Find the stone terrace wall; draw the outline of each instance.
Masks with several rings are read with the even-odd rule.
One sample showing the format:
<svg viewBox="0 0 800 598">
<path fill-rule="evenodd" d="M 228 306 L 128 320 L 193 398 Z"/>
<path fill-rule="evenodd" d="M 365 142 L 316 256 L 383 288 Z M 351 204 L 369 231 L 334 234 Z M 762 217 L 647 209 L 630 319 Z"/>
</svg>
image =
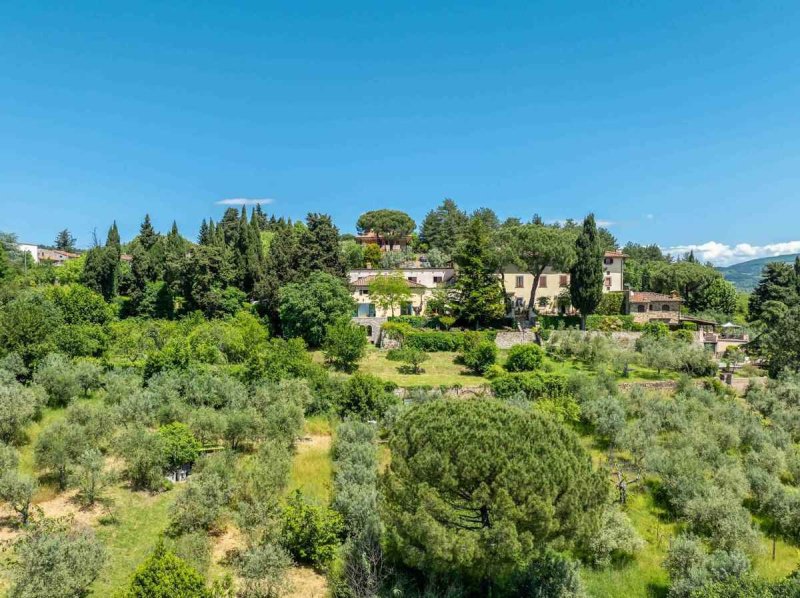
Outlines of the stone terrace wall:
<svg viewBox="0 0 800 598">
<path fill-rule="evenodd" d="M 508 349 L 516 345 L 536 342 L 536 334 L 530 330 L 525 330 L 523 331 L 502 331 L 498 332 L 495 338 L 495 343 L 499 349 Z"/>
<path fill-rule="evenodd" d="M 364 327 L 367 331 L 368 340 L 373 344 L 377 346 L 379 345 L 381 338 L 381 326 L 389 319 L 385 317 L 357 317 L 352 317 L 352 322 L 356 324 Z"/>
</svg>

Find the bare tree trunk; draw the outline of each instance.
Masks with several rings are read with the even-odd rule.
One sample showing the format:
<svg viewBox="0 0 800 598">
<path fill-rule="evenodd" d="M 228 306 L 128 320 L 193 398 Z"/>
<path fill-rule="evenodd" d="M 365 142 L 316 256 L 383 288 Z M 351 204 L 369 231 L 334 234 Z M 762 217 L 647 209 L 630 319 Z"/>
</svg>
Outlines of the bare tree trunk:
<svg viewBox="0 0 800 598">
<path fill-rule="evenodd" d="M 536 292 L 537 292 L 541 276 L 545 268 L 546 267 L 541 267 L 538 272 L 531 272 L 534 276 L 531 292 L 529 300 L 529 310 L 536 311 L 535 298 Z"/>
</svg>

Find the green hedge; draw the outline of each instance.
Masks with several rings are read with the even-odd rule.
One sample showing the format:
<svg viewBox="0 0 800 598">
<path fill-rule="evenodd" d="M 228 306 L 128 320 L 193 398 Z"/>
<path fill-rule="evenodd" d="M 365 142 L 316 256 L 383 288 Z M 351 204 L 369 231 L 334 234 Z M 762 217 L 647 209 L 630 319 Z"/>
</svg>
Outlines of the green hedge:
<svg viewBox="0 0 800 598">
<path fill-rule="evenodd" d="M 491 383 L 494 394 L 499 398 L 508 399 L 521 392 L 525 395 L 528 400 L 534 400 L 542 398 L 554 398 L 568 396 L 568 379 L 566 375 L 559 373 L 537 372 L 523 372 L 519 373 L 512 373 L 495 378 Z"/>
<path fill-rule="evenodd" d="M 429 318 L 422 316 L 415 316 L 406 315 L 402 316 L 394 316 L 389 318 L 389 322 L 394 322 L 406 324 L 415 329 L 435 328 L 436 324 Z"/>
<path fill-rule="evenodd" d="M 602 295 L 602 299 L 595 312 L 598 315 L 607 315 L 605 316 L 619 315 L 623 314 L 624 302 L 624 292 L 607 292 Z"/>
<path fill-rule="evenodd" d="M 542 315 L 538 315 L 537 319 L 540 326 L 545 329 L 574 328 L 580 328 L 580 318 L 577 316 L 564 316 Z"/>
<path fill-rule="evenodd" d="M 594 331 L 640 331 L 642 326 L 634 321 L 634 316 L 630 315 L 608 315 L 594 314 L 587 317 L 587 330 Z M 542 329 L 559 329 L 580 328 L 580 316 L 558 316 L 542 315 L 537 318 Z"/>
<path fill-rule="evenodd" d="M 464 346 L 464 342 L 467 334 L 463 332 L 453 331 L 446 332 L 442 331 L 427 331 L 413 330 L 406 333 L 404 337 L 404 345 L 420 349 L 427 352 L 438 352 L 442 351 L 457 352 L 462 350 Z M 478 334 L 485 338 L 485 340 L 493 341 L 497 333 L 489 331 L 471 334 Z"/>
</svg>

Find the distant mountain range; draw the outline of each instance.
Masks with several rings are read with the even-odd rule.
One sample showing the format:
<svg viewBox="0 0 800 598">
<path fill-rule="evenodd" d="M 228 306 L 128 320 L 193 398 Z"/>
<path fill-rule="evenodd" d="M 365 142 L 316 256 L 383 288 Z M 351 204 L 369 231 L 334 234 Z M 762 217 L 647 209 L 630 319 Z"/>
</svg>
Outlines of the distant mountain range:
<svg viewBox="0 0 800 598">
<path fill-rule="evenodd" d="M 774 262 L 780 262 L 793 263 L 798 254 L 792 254 L 755 259 L 725 267 L 719 267 L 717 268 L 727 280 L 734 284 L 740 291 L 749 292 L 753 290 L 760 279 L 762 270 L 766 264 Z"/>
</svg>

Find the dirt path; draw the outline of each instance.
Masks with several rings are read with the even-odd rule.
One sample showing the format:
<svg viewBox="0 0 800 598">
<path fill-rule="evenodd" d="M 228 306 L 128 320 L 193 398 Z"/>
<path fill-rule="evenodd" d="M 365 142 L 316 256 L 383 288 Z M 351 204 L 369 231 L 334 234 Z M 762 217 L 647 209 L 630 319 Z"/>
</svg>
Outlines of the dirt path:
<svg viewBox="0 0 800 598">
<path fill-rule="evenodd" d="M 291 587 L 289 591 L 286 595 L 287 598 L 325 598 L 328 594 L 327 580 L 324 576 L 307 567 L 295 566 L 289 572 L 288 577 Z"/>
<path fill-rule="evenodd" d="M 310 450 L 330 450 L 332 442 L 332 437 L 329 435 L 311 435 L 300 438 L 297 444 L 297 450 L 299 454 Z"/>
</svg>

